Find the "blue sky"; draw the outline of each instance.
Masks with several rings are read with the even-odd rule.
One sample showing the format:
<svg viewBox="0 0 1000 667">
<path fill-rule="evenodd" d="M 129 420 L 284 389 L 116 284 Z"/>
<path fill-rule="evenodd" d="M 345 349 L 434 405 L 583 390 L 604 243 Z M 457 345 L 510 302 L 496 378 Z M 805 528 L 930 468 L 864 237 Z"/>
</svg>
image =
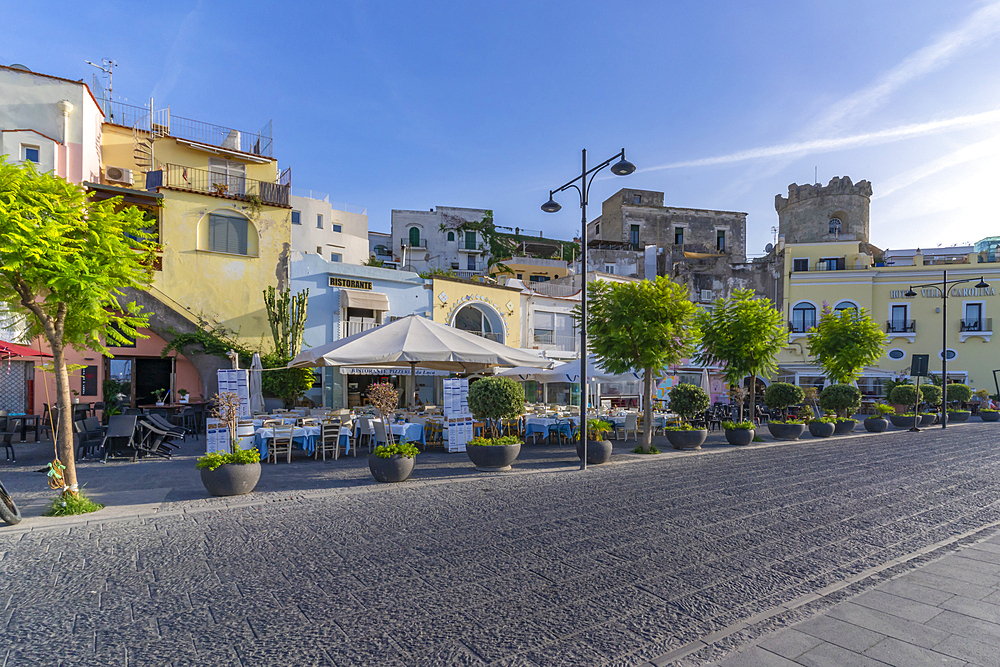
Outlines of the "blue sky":
<svg viewBox="0 0 1000 667">
<path fill-rule="evenodd" d="M 538 210 L 547 193 L 579 172 L 580 150 L 585 147 L 594 163 L 624 148 L 640 170 L 628 178 L 600 178 L 592 187 L 590 217 L 596 217 L 602 200 L 624 186 L 664 191 L 667 205 L 748 212 L 748 252 L 761 253 L 777 220 L 772 201 L 792 184 L 844 175 L 873 182 L 872 241 L 883 248 L 949 245 L 1000 233 L 997 196 L 1000 173 L 1000 3 L 975 0 L 828 3 L 749 0 L 701 2 L 375 2 L 283 3 L 178 1 L 144 9 L 115 2 L 0 2 L 6 25 L 0 47 L 0 64 L 23 63 L 37 71 L 90 81 L 93 70 L 84 60 L 116 59 L 115 97 L 140 104 L 151 96 L 178 115 L 255 132 L 273 117 L 276 155 L 282 167 L 291 165 L 294 185 L 329 193 L 333 200 L 368 207 L 371 230 L 388 230 L 391 209 L 428 209 L 439 205 L 493 208 L 497 222 L 567 238 L 579 232 L 578 200 L 562 195 L 563 212 L 550 216 Z"/>
</svg>

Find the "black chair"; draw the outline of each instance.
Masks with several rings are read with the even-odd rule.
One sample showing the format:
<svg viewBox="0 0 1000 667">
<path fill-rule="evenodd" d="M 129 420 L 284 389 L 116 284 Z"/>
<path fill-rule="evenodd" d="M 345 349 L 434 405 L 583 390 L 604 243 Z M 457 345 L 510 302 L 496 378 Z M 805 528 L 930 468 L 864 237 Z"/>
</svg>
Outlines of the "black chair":
<svg viewBox="0 0 1000 667">
<path fill-rule="evenodd" d="M 198 435 L 198 424 L 197 415 L 195 409 L 189 406 L 182 409 L 182 410 L 179 416 L 180 422 L 180 427 L 186 431 Z"/>
<path fill-rule="evenodd" d="M 103 440 L 104 454 L 105 463 L 109 457 L 117 457 L 132 449 L 132 460 L 136 462 L 138 455 L 138 443 L 136 437 L 136 426 L 138 417 L 134 415 L 117 415 L 110 418 L 108 427 Z"/>
<path fill-rule="evenodd" d="M 5 426 L 2 432 L 0 432 L 0 444 L 6 451 L 7 460 L 8 460 L 12 463 L 16 463 L 16 453 L 13 444 L 13 437 L 15 434 L 14 426 L 15 422 L 12 420 L 7 420 L 4 417 Z"/>
<path fill-rule="evenodd" d="M 172 452 L 177 446 L 171 444 L 171 440 L 175 437 L 169 432 L 159 428 L 146 418 L 138 422 L 142 435 L 137 445 L 139 452 L 145 455 L 151 455 L 163 458 L 170 458 Z"/>
<path fill-rule="evenodd" d="M 146 420 L 160 429 L 168 433 L 174 438 L 180 438 L 186 442 L 186 430 L 168 421 L 158 414 L 151 414 L 147 416 Z"/>
<path fill-rule="evenodd" d="M 123 411 L 123 415 L 130 416 L 144 416 L 145 413 L 142 409 L 129 407 Z"/>
<path fill-rule="evenodd" d="M 104 434 L 100 431 L 89 431 L 85 421 L 76 421 L 74 424 L 74 429 L 77 434 L 77 461 L 81 460 L 92 453 L 96 455 L 103 445 L 104 439 Z"/>
</svg>

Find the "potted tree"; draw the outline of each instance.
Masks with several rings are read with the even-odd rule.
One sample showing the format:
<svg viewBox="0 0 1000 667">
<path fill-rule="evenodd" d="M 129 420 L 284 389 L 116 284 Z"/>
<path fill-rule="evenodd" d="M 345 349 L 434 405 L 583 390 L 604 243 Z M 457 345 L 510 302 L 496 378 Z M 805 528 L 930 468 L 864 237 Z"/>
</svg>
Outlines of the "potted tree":
<svg viewBox="0 0 1000 667">
<path fill-rule="evenodd" d="M 161 388 L 152 391 L 151 393 L 156 397 L 156 406 L 164 406 L 164 399 L 169 390 L 165 388 Z"/>
<path fill-rule="evenodd" d="M 755 428 L 753 422 L 749 421 L 739 422 L 734 422 L 726 421 L 721 423 L 725 432 L 725 436 L 728 443 L 735 446 L 745 446 L 750 444 L 753 440 L 755 436 Z"/>
<path fill-rule="evenodd" d="M 684 421 L 681 425 L 665 428 L 667 439 L 675 450 L 698 450 L 705 441 L 708 433 L 707 429 L 695 429 L 688 422 L 710 407 L 710 399 L 707 393 L 699 386 L 685 383 L 677 385 L 670 390 L 669 397 L 670 410 L 679 415 Z"/>
<path fill-rule="evenodd" d="M 229 496 L 246 494 L 253 491 L 260 477 L 261 472 L 259 451 L 255 448 L 244 450 L 239 448 L 238 426 L 240 397 L 234 392 L 224 392 L 215 396 L 216 405 L 211 414 L 227 426 L 229 437 L 228 450 L 223 452 L 211 452 L 197 459 L 196 468 L 200 470 L 202 482 L 209 493 L 215 496 Z"/>
<path fill-rule="evenodd" d="M 178 398 L 178 402 L 184 404 L 189 403 L 190 394 L 189 394 L 188 390 L 182 388 L 177 390 Z"/>
<path fill-rule="evenodd" d="M 967 385 L 959 383 L 948 384 L 946 388 L 946 399 L 950 404 L 955 405 L 955 409 L 948 409 L 948 421 L 960 423 L 967 421 L 971 414 L 971 412 L 965 409 L 965 403 L 971 399 L 972 395 L 972 391 Z"/>
<path fill-rule="evenodd" d="M 386 432 L 387 444 L 392 444 L 392 436 L 390 424 L 391 416 L 398 405 L 399 395 L 398 391 L 392 383 L 388 382 L 383 382 L 370 385 L 366 393 L 368 400 L 380 413 Z"/>
<path fill-rule="evenodd" d="M 896 428 L 912 428 L 920 424 L 921 418 L 913 412 L 914 407 L 919 401 L 923 394 L 924 389 L 908 384 L 898 384 L 889 392 L 889 399 L 892 404 L 903 406 L 909 406 L 905 412 L 899 412 L 890 415 L 889 419 Z"/>
<path fill-rule="evenodd" d="M 835 434 L 852 433 L 858 422 L 853 418 L 853 414 L 860 408 L 861 400 L 861 393 L 857 388 L 849 384 L 835 384 L 827 387 L 820 393 L 819 400 L 821 407 L 825 410 L 834 411 L 836 415 Z"/>
<path fill-rule="evenodd" d="M 406 442 L 404 437 L 400 442 L 394 444 L 378 445 L 369 457 L 368 463 L 371 474 L 379 483 L 395 483 L 404 481 L 409 478 L 413 470 L 418 449 L 415 445 Z"/>
<path fill-rule="evenodd" d="M 475 419 L 486 422 L 491 437 L 474 438 L 466 445 L 466 452 L 478 471 L 502 471 L 509 470 L 519 454 L 522 442 L 515 436 L 501 437 L 497 429 L 498 420 L 518 417 L 523 413 L 525 401 L 523 387 L 520 383 L 509 377 L 492 377 L 480 379 L 469 386 L 468 405 Z"/>
<path fill-rule="evenodd" d="M 802 402 L 804 398 L 804 391 L 798 386 L 782 382 L 774 382 L 765 390 L 764 401 L 766 405 L 773 409 L 782 410 L 785 416 L 785 420 L 769 420 L 767 425 L 769 431 L 774 438 L 782 440 L 797 440 L 804 432 L 806 427 L 802 421 L 787 419 L 787 408 Z"/>
<path fill-rule="evenodd" d="M 892 415 L 896 411 L 891 406 L 881 403 L 876 403 L 873 407 L 876 414 L 868 417 L 863 421 L 866 431 L 874 433 L 879 433 L 883 432 L 888 428 L 889 422 L 884 415 Z"/>
<path fill-rule="evenodd" d="M 808 420 L 808 429 L 811 435 L 818 438 L 830 437 L 834 434 L 837 423 L 836 417 L 826 415 L 823 417 Z"/>
<path fill-rule="evenodd" d="M 996 422 L 1000 421 L 1000 410 L 988 406 L 994 405 L 996 403 L 988 402 L 986 407 L 981 407 L 979 413 L 983 422 Z M 990 401 L 993 397 L 987 397 Z"/>
<path fill-rule="evenodd" d="M 921 387 L 922 399 L 924 404 L 928 405 L 928 411 L 920 413 L 922 426 L 927 426 L 936 423 L 938 419 L 938 410 L 940 405 L 942 392 L 939 386 L 932 384 L 928 384 Z"/>
<path fill-rule="evenodd" d="M 612 457 L 613 445 L 604 437 L 606 433 L 612 430 L 612 425 L 600 419 L 587 419 L 587 464 L 601 464 L 607 462 Z M 582 461 L 584 454 L 583 444 L 579 439 L 580 434 L 578 431 L 577 436 L 578 443 L 576 447 L 578 456 Z"/>
</svg>

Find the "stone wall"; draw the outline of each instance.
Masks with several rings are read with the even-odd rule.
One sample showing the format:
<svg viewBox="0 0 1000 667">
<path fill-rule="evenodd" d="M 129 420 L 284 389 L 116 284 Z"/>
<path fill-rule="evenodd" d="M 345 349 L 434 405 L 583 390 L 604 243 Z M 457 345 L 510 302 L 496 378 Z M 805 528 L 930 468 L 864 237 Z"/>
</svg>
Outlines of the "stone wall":
<svg viewBox="0 0 1000 667">
<path fill-rule="evenodd" d="M 779 234 L 783 235 L 786 243 L 806 243 L 853 240 L 869 242 L 869 206 L 872 193 L 871 185 L 866 179 L 854 184 L 848 176 L 832 178 L 827 186 L 789 184 L 787 197 L 775 195 L 775 206 L 779 219 Z M 840 221 L 840 232 L 831 229 L 831 222 L 834 218 Z"/>
</svg>

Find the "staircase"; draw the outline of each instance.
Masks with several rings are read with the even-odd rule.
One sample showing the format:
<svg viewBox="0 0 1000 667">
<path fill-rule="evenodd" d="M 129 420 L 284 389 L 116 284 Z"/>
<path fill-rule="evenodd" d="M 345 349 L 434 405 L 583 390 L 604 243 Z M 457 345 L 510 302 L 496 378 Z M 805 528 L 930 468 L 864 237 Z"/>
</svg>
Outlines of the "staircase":
<svg viewBox="0 0 1000 667">
<path fill-rule="evenodd" d="M 144 173 L 155 169 L 155 165 L 153 145 L 157 138 L 168 136 L 170 132 L 170 113 L 169 108 L 159 110 L 155 110 L 151 99 L 148 113 L 138 119 L 133 126 L 133 135 L 134 139 L 133 150 L 134 161 L 140 172 Z"/>
</svg>

